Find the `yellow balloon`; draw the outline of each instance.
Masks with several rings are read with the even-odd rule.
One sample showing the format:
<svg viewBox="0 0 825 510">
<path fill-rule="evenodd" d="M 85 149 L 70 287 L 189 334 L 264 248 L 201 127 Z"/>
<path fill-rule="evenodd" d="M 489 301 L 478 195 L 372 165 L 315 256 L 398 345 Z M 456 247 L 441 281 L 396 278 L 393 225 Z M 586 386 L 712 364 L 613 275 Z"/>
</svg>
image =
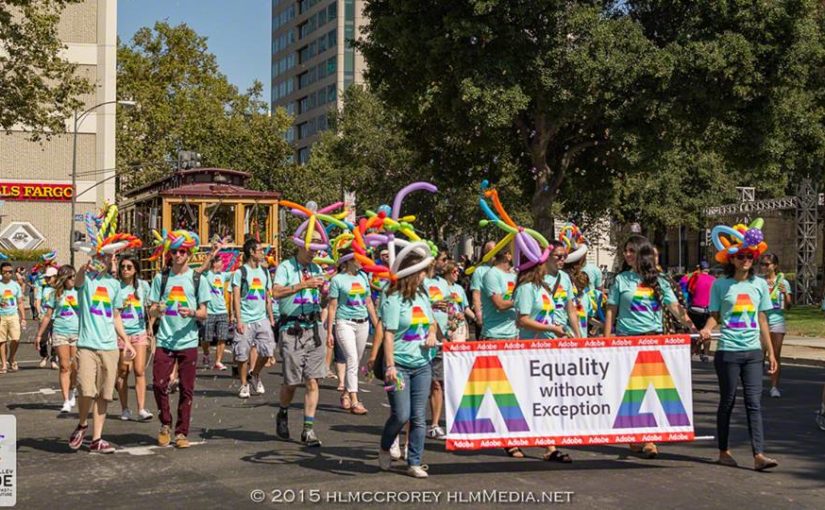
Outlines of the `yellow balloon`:
<svg viewBox="0 0 825 510">
<path fill-rule="evenodd" d="M 315 224 L 316 220 L 314 215 L 309 217 L 309 222 L 305 239 L 305 249 L 309 251 L 311 242 L 315 229 Z"/>
</svg>

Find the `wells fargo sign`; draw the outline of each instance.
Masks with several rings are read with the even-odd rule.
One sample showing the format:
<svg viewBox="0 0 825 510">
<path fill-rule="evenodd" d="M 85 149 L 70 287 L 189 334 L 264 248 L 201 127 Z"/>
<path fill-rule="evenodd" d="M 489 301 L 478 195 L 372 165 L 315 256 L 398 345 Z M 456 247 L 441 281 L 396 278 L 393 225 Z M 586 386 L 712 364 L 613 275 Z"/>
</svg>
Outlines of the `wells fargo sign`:
<svg viewBox="0 0 825 510">
<path fill-rule="evenodd" d="M 0 181 L 0 200 L 40 201 L 45 200 L 70 201 L 73 193 L 72 186 L 68 184 L 25 183 L 13 182 L 4 182 Z"/>
</svg>

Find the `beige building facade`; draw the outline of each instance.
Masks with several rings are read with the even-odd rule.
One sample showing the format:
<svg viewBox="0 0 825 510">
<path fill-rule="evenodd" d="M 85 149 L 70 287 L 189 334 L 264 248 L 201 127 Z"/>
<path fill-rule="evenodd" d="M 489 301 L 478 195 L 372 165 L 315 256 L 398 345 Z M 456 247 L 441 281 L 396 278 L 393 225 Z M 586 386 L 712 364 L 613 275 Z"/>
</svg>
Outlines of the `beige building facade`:
<svg viewBox="0 0 825 510">
<path fill-rule="evenodd" d="M 67 131 L 42 142 L 31 142 L 23 128 L 0 134 L 0 222 L 0 249 L 18 248 L 25 249 L 56 249 L 59 263 L 68 263 L 72 221 L 71 214 L 71 182 L 74 121 L 67 121 Z M 116 100 L 117 0 L 87 0 L 77 4 L 69 4 L 63 12 L 58 27 L 58 35 L 66 47 L 63 55 L 78 66 L 78 72 L 94 85 L 93 91 L 81 97 L 83 105 L 78 114 L 99 104 Z M 77 216 L 96 209 L 106 200 L 115 201 L 115 107 L 113 103 L 95 108 L 82 118 L 77 128 Z M 82 221 L 76 227 L 83 232 Z"/>
</svg>

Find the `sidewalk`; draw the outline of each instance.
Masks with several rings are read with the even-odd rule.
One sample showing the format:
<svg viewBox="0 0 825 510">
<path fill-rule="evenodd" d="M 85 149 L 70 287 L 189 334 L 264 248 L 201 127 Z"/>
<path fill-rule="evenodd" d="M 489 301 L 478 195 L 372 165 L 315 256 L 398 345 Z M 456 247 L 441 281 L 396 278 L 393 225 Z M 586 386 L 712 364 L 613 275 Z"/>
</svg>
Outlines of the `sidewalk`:
<svg viewBox="0 0 825 510">
<path fill-rule="evenodd" d="M 784 340 L 781 354 L 782 362 L 786 363 L 809 364 L 825 366 L 825 338 L 817 338 L 787 335 Z M 715 351 L 716 347 L 716 341 L 714 340 L 711 345 L 711 350 Z"/>
</svg>

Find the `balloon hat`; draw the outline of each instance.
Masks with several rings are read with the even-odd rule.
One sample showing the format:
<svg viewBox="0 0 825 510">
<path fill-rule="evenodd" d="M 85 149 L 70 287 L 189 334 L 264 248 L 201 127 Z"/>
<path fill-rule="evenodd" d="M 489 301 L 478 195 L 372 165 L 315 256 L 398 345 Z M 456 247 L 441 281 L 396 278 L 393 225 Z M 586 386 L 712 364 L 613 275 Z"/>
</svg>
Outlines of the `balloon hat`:
<svg viewBox="0 0 825 510">
<path fill-rule="evenodd" d="M 2 252 L 0 252 L 0 261 L 5 261 L 9 259 L 8 255 Z"/>
<path fill-rule="evenodd" d="M 585 238 L 577 226 L 572 223 L 567 223 L 559 232 L 558 240 L 565 244 L 568 254 L 566 262 L 573 263 L 580 261 L 586 255 L 588 248 Z"/>
<path fill-rule="evenodd" d="M 190 250 L 192 254 L 197 253 L 200 242 L 199 236 L 193 232 L 185 230 L 166 231 L 165 229 L 160 233 L 155 230 L 152 231 L 155 241 L 156 248 L 148 260 L 153 261 L 165 256 L 170 252 L 181 248 Z"/>
<path fill-rule="evenodd" d="M 335 226 L 345 230 L 349 228 L 343 220 L 348 214 L 347 210 L 334 215 L 330 213 L 343 206 L 343 202 L 337 202 L 319 210 L 316 202 L 310 200 L 305 206 L 289 201 L 281 200 L 280 205 L 291 209 L 291 213 L 304 219 L 291 238 L 294 244 L 307 250 L 318 251 L 329 249 L 329 242 L 328 230 Z M 330 227 L 325 227 L 322 222 L 329 223 Z M 318 233 L 320 239 L 314 234 Z"/>
<path fill-rule="evenodd" d="M 506 212 L 501 203 L 496 188 L 490 188 L 489 181 L 485 180 L 481 183 L 482 196 L 479 200 L 479 204 L 487 219 L 482 219 L 478 224 L 483 227 L 493 225 L 504 231 L 505 235 L 481 260 L 481 264 L 488 262 L 500 251 L 515 242 L 515 256 L 516 270 L 520 271 L 529 269 L 546 261 L 550 253 L 549 244 L 545 237 L 533 229 L 517 225 Z M 471 266 L 465 271 L 468 275 L 473 273 L 477 266 Z M 494 212 L 484 198 L 489 198 L 493 204 Z M 522 263 L 523 258 L 527 260 Z"/>
<path fill-rule="evenodd" d="M 142 241 L 135 235 L 124 233 L 117 233 L 117 223 L 118 207 L 105 201 L 103 206 L 96 215 L 87 212 L 84 217 L 88 240 L 86 243 L 80 242 L 74 244 L 75 248 L 90 255 L 113 254 L 129 249 L 142 247 Z"/>
<path fill-rule="evenodd" d="M 722 264 L 729 262 L 730 256 L 734 255 L 740 251 L 749 251 L 754 253 L 756 259 L 767 251 L 768 246 L 764 239 L 762 228 L 765 221 L 761 218 L 756 218 L 747 227 L 743 224 L 738 224 L 732 227 L 724 225 L 718 225 L 713 228 L 711 232 L 712 242 L 718 251 L 715 257 L 716 261 Z"/>
</svg>

